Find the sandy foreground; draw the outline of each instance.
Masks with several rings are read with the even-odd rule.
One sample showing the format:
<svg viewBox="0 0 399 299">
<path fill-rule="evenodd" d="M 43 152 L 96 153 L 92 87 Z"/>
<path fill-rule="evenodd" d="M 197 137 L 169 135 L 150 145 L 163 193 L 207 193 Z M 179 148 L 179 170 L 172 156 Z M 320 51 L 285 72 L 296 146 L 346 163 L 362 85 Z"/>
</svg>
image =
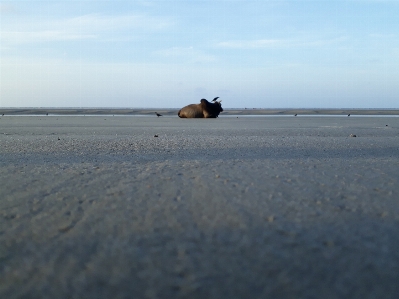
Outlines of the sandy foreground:
<svg viewBox="0 0 399 299">
<path fill-rule="evenodd" d="M 133 116 L 6 116 L 0 118 L 0 298 L 373 298 L 398 298 L 399 287 L 399 117 L 221 117 L 217 119 L 181 119 L 177 117 Z"/>
</svg>

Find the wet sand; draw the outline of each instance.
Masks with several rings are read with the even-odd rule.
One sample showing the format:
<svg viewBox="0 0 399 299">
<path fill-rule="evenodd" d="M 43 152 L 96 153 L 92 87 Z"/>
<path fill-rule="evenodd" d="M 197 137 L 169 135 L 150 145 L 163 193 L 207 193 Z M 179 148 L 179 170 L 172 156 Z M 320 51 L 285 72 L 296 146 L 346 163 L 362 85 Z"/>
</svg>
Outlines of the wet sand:
<svg viewBox="0 0 399 299">
<path fill-rule="evenodd" d="M 399 117 L 221 117 L 217 119 L 189 120 L 175 117 L 65 116 L 6 116 L 0 118 L 0 298 L 396 298 L 399 293 Z"/>
</svg>

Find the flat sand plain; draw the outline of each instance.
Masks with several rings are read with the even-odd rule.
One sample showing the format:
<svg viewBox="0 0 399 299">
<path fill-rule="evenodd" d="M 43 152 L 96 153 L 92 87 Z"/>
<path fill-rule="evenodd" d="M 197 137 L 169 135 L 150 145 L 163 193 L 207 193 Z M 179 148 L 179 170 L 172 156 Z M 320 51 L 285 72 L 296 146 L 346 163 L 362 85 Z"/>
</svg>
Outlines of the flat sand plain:
<svg viewBox="0 0 399 299">
<path fill-rule="evenodd" d="M 0 115 L 61 115 L 133 115 L 154 115 L 155 111 L 165 116 L 176 116 L 179 110 L 178 108 L 174 109 L 156 108 L 154 109 L 138 108 L 67 108 L 0 108 Z M 390 115 L 399 115 L 399 109 L 268 109 L 258 108 L 226 109 L 226 107 L 221 115 L 226 116 L 263 115 L 316 115 L 369 115 L 377 116 Z"/>
<path fill-rule="evenodd" d="M 363 298 L 397 298 L 399 291 L 399 117 L 221 117 L 217 119 L 181 119 L 177 117 L 79 116 L 0 116 L 0 298 Z"/>
</svg>

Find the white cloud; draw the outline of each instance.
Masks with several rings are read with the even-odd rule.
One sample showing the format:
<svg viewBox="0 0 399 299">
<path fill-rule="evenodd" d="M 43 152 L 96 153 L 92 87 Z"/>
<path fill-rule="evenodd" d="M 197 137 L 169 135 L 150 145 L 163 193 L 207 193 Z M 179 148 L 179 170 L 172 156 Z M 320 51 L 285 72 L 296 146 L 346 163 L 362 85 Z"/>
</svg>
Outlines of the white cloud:
<svg viewBox="0 0 399 299">
<path fill-rule="evenodd" d="M 304 37 L 300 37 L 291 39 L 266 39 L 244 40 L 236 40 L 220 42 L 215 45 L 220 48 L 241 49 L 253 49 L 276 48 L 288 48 L 311 47 L 318 47 L 341 43 L 349 39 L 345 36 L 335 37 L 337 38 L 324 39 Z"/>
<path fill-rule="evenodd" d="M 396 35 L 395 34 L 391 34 L 377 33 L 376 33 L 369 34 L 369 37 L 374 38 L 380 38 L 384 39 L 388 38 L 393 39 L 391 38 L 396 38 Z"/>
<path fill-rule="evenodd" d="M 87 39 L 109 40 L 110 34 L 114 39 L 119 38 L 125 40 L 133 34 L 139 32 L 150 32 L 163 30 L 173 25 L 173 21 L 166 18 L 161 18 L 142 15 L 130 15 L 110 16 L 99 14 L 88 14 L 80 16 L 62 19 L 50 19 L 44 21 L 40 19 L 28 20 L 20 20 L 8 23 L 3 20 L 1 28 L 1 36 L 3 45 L 7 44 L 35 43 L 39 42 L 60 41 L 65 41 Z"/>
<path fill-rule="evenodd" d="M 282 46 L 287 43 L 286 42 L 285 40 L 265 39 L 259 39 L 255 40 L 237 40 L 227 41 L 221 42 L 217 44 L 217 47 L 227 48 L 240 49 L 250 49 L 265 48 L 269 48 L 278 46 Z"/>
<path fill-rule="evenodd" d="M 161 30 L 170 26 L 172 22 L 166 18 L 160 18 L 143 15 L 130 15 L 110 16 L 99 14 L 88 14 L 85 15 L 65 20 L 65 25 L 71 28 L 81 28 L 89 30 L 93 30 L 110 31 L 118 29 L 129 28 L 139 28 L 147 30 Z"/>
<path fill-rule="evenodd" d="M 98 35 L 92 34 L 80 34 L 76 32 L 61 31 L 51 30 L 45 30 L 43 31 L 33 31 L 27 32 L 23 31 L 17 32 L 2 32 L 2 40 L 17 44 L 26 43 L 46 42 L 51 41 L 65 41 L 85 39 L 94 39 L 98 37 Z"/>
</svg>

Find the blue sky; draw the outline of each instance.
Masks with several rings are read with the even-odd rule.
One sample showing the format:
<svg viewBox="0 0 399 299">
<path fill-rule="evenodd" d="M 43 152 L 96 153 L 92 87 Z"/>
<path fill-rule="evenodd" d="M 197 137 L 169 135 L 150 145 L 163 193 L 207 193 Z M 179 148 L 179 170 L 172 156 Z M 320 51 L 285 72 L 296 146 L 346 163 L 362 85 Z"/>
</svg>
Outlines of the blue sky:
<svg viewBox="0 0 399 299">
<path fill-rule="evenodd" d="M 83 0 L 77 1 L 14 1 L 0 1 L 0 107 L 154 107 L 175 108 L 219 96 L 225 108 L 399 108 L 399 1 L 364 1 L 360 0 L 322 1 L 293 0 L 263 1 L 218 0 L 106 1 Z"/>
</svg>

